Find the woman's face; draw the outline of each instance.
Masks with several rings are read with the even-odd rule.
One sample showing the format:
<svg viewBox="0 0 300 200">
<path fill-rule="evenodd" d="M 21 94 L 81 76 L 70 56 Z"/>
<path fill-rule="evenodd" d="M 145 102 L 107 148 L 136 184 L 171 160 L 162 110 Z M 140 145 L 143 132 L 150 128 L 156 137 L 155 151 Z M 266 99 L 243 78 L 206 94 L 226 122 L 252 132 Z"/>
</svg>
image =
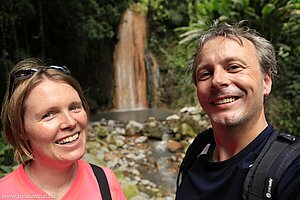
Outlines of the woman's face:
<svg viewBox="0 0 300 200">
<path fill-rule="evenodd" d="M 80 98 L 76 90 L 68 84 L 64 82 L 59 82 L 51 80 L 44 80 L 31 90 L 25 103 L 24 125 L 26 134 L 32 149 L 35 161 L 39 161 L 48 164 L 62 164 L 68 162 L 73 162 L 81 158 L 84 154 L 85 150 L 87 133 L 86 134 L 87 120 L 87 115 L 84 109 Z"/>
</svg>

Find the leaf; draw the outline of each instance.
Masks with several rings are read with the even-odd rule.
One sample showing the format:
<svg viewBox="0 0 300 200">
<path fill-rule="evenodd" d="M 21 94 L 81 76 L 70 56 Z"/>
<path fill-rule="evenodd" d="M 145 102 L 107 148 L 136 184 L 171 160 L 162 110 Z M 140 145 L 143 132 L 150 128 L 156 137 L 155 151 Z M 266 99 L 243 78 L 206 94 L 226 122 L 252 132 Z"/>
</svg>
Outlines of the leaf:
<svg viewBox="0 0 300 200">
<path fill-rule="evenodd" d="M 269 14 L 270 13 L 275 10 L 276 6 L 273 4 L 269 3 L 265 5 L 262 10 L 262 14 L 265 15 Z"/>
</svg>

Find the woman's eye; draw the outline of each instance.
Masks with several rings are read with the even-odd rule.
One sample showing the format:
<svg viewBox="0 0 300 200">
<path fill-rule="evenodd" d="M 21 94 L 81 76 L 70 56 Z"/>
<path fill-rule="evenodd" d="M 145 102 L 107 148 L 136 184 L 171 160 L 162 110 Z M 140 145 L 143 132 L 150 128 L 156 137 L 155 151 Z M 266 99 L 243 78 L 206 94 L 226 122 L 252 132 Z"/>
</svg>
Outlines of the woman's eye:
<svg viewBox="0 0 300 200">
<path fill-rule="evenodd" d="M 52 112 L 50 112 L 46 113 L 46 114 L 42 116 L 42 119 L 48 118 L 54 115 L 53 114 Z"/>
<path fill-rule="evenodd" d="M 70 107 L 70 110 L 72 110 L 76 111 L 81 109 L 83 107 L 80 105 L 74 105 Z"/>
</svg>

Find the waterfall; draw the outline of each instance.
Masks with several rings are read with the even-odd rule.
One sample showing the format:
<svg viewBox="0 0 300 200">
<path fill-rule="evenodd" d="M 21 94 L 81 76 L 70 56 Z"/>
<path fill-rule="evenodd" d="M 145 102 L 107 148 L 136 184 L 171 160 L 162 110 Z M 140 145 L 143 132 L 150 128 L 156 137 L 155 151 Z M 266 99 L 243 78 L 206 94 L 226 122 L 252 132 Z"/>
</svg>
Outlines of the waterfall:
<svg viewBox="0 0 300 200">
<path fill-rule="evenodd" d="M 148 107 L 147 92 L 147 76 L 145 64 L 145 57 L 144 53 L 146 44 L 146 16 L 141 15 L 133 12 L 128 9 L 124 14 L 121 23 L 119 27 L 118 38 L 118 42 L 114 54 L 114 71 L 116 91 L 115 96 L 114 103 L 114 107 L 118 110 L 126 110 L 143 109 Z"/>
</svg>

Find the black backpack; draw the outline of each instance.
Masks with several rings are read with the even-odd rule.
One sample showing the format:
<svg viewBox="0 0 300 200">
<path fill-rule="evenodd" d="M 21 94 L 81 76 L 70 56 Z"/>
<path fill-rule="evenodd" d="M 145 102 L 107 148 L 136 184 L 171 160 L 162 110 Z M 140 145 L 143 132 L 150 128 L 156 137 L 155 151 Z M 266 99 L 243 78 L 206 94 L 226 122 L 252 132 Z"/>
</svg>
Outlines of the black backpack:
<svg viewBox="0 0 300 200">
<path fill-rule="evenodd" d="M 253 164 L 248 173 L 245 179 L 243 189 L 243 200 L 250 200 L 274 199 L 274 193 L 276 189 L 277 184 L 284 173 L 288 167 L 296 158 L 300 156 L 300 143 L 299 139 L 295 136 L 288 134 L 284 132 L 276 133 L 271 136 L 259 155 Z M 177 188 L 178 188 L 183 178 L 186 174 L 188 169 L 190 168 L 194 161 L 201 153 L 205 144 L 213 138 L 213 134 L 211 134 L 212 130 L 208 129 L 196 137 L 193 142 L 188 149 L 180 167 L 179 172 L 177 179 Z"/>
</svg>

